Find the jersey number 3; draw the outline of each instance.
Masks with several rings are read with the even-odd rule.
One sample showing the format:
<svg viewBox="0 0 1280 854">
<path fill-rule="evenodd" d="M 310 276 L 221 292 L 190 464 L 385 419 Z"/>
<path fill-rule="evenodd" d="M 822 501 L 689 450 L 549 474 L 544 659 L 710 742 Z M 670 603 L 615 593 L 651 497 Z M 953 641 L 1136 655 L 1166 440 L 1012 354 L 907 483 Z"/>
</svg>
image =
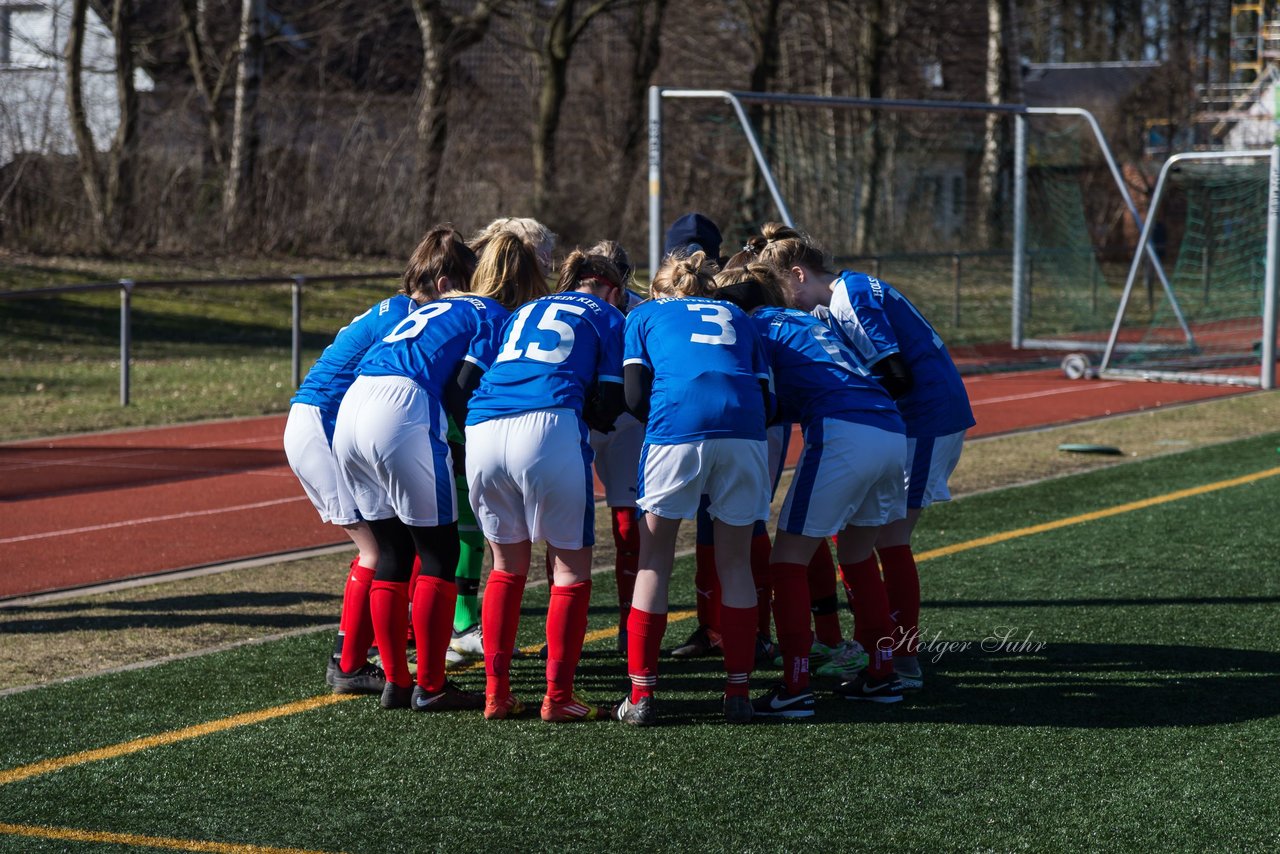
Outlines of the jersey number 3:
<svg viewBox="0 0 1280 854">
<path fill-rule="evenodd" d="M 699 313 L 701 322 L 713 324 L 719 327 L 719 334 L 692 333 L 690 337 L 691 343 L 696 343 L 720 345 L 733 345 L 737 339 L 737 332 L 731 324 L 732 314 L 726 306 L 703 304 L 692 304 L 687 306 L 688 310 Z"/>
<path fill-rule="evenodd" d="M 582 316 L 587 310 L 581 306 L 558 302 L 536 302 L 526 306 L 519 311 L 496 362 L 503 362 L 523 357 L 548 364 L 559 364 L 567 360 L 575 340 L 575 332 L 570 324 L 558 319 L 557 315 L 563 313 Z M 541 308 L 543 312 L 537 324 L 537 329 L 557 335 L 554 348 L 543 347 L 539 341 L 530 341 L 522 349 L 519 345 L 526 325 L 532 314 Z"/>
</svg>

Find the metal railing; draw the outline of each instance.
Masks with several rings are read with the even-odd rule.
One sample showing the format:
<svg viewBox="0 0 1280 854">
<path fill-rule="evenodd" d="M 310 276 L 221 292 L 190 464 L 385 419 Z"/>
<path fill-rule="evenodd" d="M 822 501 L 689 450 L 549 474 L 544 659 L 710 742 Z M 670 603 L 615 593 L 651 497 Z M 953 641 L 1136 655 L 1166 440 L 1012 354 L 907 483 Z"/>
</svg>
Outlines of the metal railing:
<svg viewBox="0 0 1280 854">
<path fill-rule="evenodd" d="M 49 297 L 72 293 L 115 290 L 120 291 L 120 406 L 128 406 L 130 401 L 130 367 L 132 344 L 132 296 L 135 291 L 146 289 L 171 289 L 185 287 L 240 287 L 287 284 L 291 286 L 291 376 L 294 389 L 300 385 L 302 374 L 302 331 L 301 327 L 303 295 L 306 284 L 381 280 L 399 278 L 400 272 L 375 271 L 367 273 L 314 276 L 301 274 L 233 279 L 184 279 L 136 280 L 125 278 L 113 281 L 63 285 L 41 288 L 0 292 L 0 301 Z"/>
</svg>

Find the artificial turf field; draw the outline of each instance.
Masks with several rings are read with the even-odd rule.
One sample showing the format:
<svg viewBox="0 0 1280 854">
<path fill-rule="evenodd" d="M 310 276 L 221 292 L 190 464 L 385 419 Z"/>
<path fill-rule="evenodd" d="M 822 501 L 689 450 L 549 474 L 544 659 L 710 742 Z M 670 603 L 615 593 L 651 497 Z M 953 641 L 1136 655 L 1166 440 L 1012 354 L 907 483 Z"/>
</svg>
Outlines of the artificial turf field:
<svg viewBox="0 0 1280 854">
<path fill-rule="evenodd" d="M 486 723 L 477 713 L 430 716 L 378 710 L 376 697 L 331 701 L 320 676 L 331 637 L 321 632 L 106 676 L 86 678 L 0 698 L 0 850 L 20 852 L 158 850 L 232 851 L 603 850 L 1275 850 L 1280 847 L 1280 575 L 1274 509 L 1280 501 L 1279 434 L 1024 486 L 980 494 L 930 509 L 916 538 L 922 577 L 925 690 L 895 706 L 858 705 L 819 693 L 819 716 L 811 723 L 724 724 L 719 715 L 719 662 L 665 660 L 659 689 L 665 725 L 644 731 L 610 723 L 554 727 L 535 720 Z M 591 637 L 579 674 L 582 693 L 602 701 L 620 696 L 626 676 L 612 636 L 614 591 L 606 573 L 596 578 Z M 528 592 L 520 643 L 537 647 L 546 590 Z M 540 661 L 517 661 L 514 688 L 527 702 L 541 699 Z M 673 586 L 673 612 L 692 606 L 691 562 L 686 559 Z M 236 717 L 301 702 L 309 708 L 246 723 Z M 669 626 L 667 648 L 694 628 L 688 617 Z M 479 672 L 458 677 L 478 689 Z"/>
</svg>

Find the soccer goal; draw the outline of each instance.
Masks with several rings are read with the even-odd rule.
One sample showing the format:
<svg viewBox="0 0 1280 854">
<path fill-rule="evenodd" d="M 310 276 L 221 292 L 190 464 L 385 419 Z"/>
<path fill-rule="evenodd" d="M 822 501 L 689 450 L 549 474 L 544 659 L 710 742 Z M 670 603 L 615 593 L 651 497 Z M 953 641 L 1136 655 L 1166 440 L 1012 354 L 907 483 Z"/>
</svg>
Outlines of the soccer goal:
<svg viewBox="0 0 1280 854">
<path fill-rule="evenodd" d="M 1119 301 L 1133 238 L 1143 221 L 1120 168 L 1092 114 L 1080 109 L 946 101 L 911 101 L 651 87 L 649 105 L 649 260 L 652 269 L 660 262 L 664 227 L 681 212 L 698 209 L 719 222 L 732 255 L 736 242 L 770 218 L 798 226 L 818 239 L 842 264 L 883 278 L 908 293 L 941 332 L 954 352 L 959 345 L 1000 356 L 1010 350 L 1103 351 Z M 1155 285 L 1172 300 L 1172 289 L 1153 247 L 1147 251 Z"/>
<path fill-rule="evenodd" d="M 1277 201 L 1280 196 L 1280 149 L 1173 154 L 1162 166 L 1098 372 L 1104 378 L 1172 381 L 1273 388 L 1275 379 Z M 1140 284 L 1147 248 L 1173 259 L 1170 294 L 1144 298 Z"/>
</svg>

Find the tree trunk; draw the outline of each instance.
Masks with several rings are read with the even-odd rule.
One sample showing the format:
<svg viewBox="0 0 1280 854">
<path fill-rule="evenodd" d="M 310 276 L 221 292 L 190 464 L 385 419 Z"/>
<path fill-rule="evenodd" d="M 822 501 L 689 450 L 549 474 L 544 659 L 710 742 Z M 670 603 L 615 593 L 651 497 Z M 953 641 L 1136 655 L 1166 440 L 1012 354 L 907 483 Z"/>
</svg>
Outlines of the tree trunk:
<svg viewBox="0 0 1280 854">
<path fill-rule="evenodd" d="M 998 177 L 1000 165 L 1000 131 L 1004 117 L 994 112 L 985 115 L 982 155 L 979 168 L 977 208 L 978 212 L 976 241 L 979 248 L 985 249 L 993 247 L 993 226 L 996 218 Z M 1003 36 L 1005 29 L 1003 10 L 1004 0 L 987 0 L 987 50 L 984 94 L 986 101 L 992 104 L 999 104 L 1002 98 Z"/>
<path fill-rule="evenodd" d="M 115 0 L 111 24 L 115 53 L 115 78 L 119 120 L 108 159 L 105 212 L 112 244 L 118 243 L 130 230 L 133 223 L 136 185 L 138 130 L 138 100 L 135 86 L 132 38 L 132 0 Z"/>
<path fill-rule="evenodd" d="M 870 148 L 865 161 L 866 167 L 859 185 L 857 215 L 853 250 L 855 254 L 867 254 L 876 248 L 875 230 L 880 193 L 881 173 L 886 155 L 885 128 L 886 113 L 878 111 L 868 111 L 871 123 Z M 860 51 L 862 62 L 862 75 L 866 82 L 866 98 L 883 98 L 882 62 L 885 49 L 885 0 L 874 0 L 867 7 L 862 40 L 865 49 Z"/>
<path fill-rule="evenodd" d="M 432 221 L 447 139 L 447 110 L 452 58 L 447 55 L 446 42 L 448 37 L 449 23 L 439 3 L 432 0 L 413 0 L 413 7 L 421 35 L 422 53 L 422 68 L 419 85 L 416 128 L 418 141 L 415 153 L 415 207 L 421 231 Z"/>
<path fill-rule="evenodd" d="M 622 142 L 613 184 L 617 191 L 610 194 L 610 204 L 605 221 L 605 235 L 615 239 L 621 235 L 633 185 L 632 178 L 639 167 L 640 149 L 647 123 L 647 96 L 649 84 L 661 58 L 661 43 L 662 25 L 668 0 L 653 0 L 636 8 L 629 40 L 636 50 L 625 103 Z M 646 18 L 646 7 L 653 7 L 652 18 Z"/>
<path fill-rule="evenodd" d="M 214 69 L 210 67 L 211 59 L 216 57 L 208 32 L 206 4 L 201 0 L 181 0 L 180 13 L 189 67 L 205 113 L 206 129 L 206 145 L 205 160 L 220 168 L 225 164 L 226 157 L 224 136 L 225 114 L 223 99 L 230 60 L 229 56 Z"/>
<path fill-rule="evenodd" d="M 74 0 L 65 53 L 67 64 L 67 95 L 69 120 L 77 146 L 79 169 L 90 215 L 90 227 L 95 245 L 100 249 L 106 246 L 106 220 L 103 197 L 103 180 L 98 162 L 95 144 L 84 107 L 82 82 L 83 56 L 88 0 Z"/>
<path fill-rule="evenodd" d="M 263 60 L 263 27 L 265 0 L 243 0 L 239 42 L 240 56 L 236 84 L 230 157 L 223 202 L 224 241 L 237 232 L 245 221 L 252 201 L 252 182 L 260 139 L 256 118 L 256 106 L 260 89 Z"/>
<path fill-rule="evenodd" d="M 536 219 L 545 219 L 549 209 L 550 195 L 555 178 L 555 160 L 556 138 L 561 110 L 567 89 L 567 65 L 572 46 L 569 37 L 576 0 L 560 0 L 553 12 L 540 58 L 542 76 L 532 144 L 533 166 L 532 205 Z"/>
<path fill-rule="evenodd" d="M 765 92 L 771 87 L 777 76 L 780 52 L 779 47 L 780 31 L 777 19 L 782 0 L 764 0 L 757 6 L 755 0 L 748 0 L 746 8 L 751 30 L 752 44 L 752 64 L 748 85 L 750 91 Z M 766 200 L 766 191 L 762 173 L 752 156 L 748 154 L 749 160 L 741 193 L 740 215 L 744 222 L 756 227 L 766 218 L 766 211 L 772 207 L 772 200 Z M 774 148 L 772 137 L 774 130 L 772 117 L 759 105 L 747 108 L 748 119 L 760 139 L 762 151 L 771 163 Z"/>
</svg>

